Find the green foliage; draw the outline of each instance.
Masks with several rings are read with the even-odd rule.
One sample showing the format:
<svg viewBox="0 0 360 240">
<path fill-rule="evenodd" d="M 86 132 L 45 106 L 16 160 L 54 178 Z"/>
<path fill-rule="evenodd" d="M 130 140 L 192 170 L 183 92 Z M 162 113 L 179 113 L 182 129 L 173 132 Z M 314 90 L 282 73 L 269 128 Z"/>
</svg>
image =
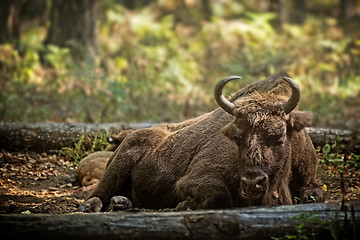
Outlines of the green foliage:
<svg viewBox="0 0 360 240">
<path fill-rule="evenodd" d="M 347 154 L 342 151 L 342 146 L 339 146 L 339 139 L 332 144 L 326 144 L 322 147 L 320 152 L 319 153 L 320 158 L 320 162 L 324 162 L 327 164 L 341 165 L 343 167 L 355 167 L 360 166 L 360 155 L 358 155 L 354 153 Z"/>
<path fill-rule="evenodd" d="M 75 143 L 73 147 L 63 147 L 60 152 L 61 155 L 65 157 L 65 159 L 70 160 L 70 159 L 74 161 L 78 164 L 82 158 L 83 158 L 91 153 L 104 150 L 105 148 L 108 144 L 107 139 L 107 135 L 108 137 L 109 133 L 105 131 L 103 131 L 95 135 L 94 139 L 90 140 L 87 136 L 83 135 L 81 135 L 77 143 Z"/>
<path fill-rule="evenodd" d="M 64 155 L 62 156 L 67 157 L 74 160 L 77 163 L 81 160 L 83 155 L 84 155 L 85 149 L 83 145 L 85 137 L 85 135 L 82 135 L 79 139 L 79 141 L 73 146 L 75 147 L 63 147 L 61 150 L 61 155 Z"/>
<path fill-rule="evenodd" d="M 323 146 L 321 150 L 325 159 L 326 164 L 331 163 L 339 163 L 343 162 L 342 154 L 340 154 L 340 150 L 338 145 L 338 141 L 337 140 L 334 144 L 330 145 L 331 144 L 326 144 Z"/>
<path fill-rule="evenodd" d="M 215 108 L 216 104 L 212 97 L 213 87 L 220 78 L 230 75 L 243 75 L 243 82 L 230 84 L 229 92 L 234 91 L 254 81 L 283 70 L 287 71 L 302 86 L 303 96 L 300 107 L 315 112 L 315 125 L 351 128 L 359 127 L 360 61 L 360 41 L 344 30 L 335 18 L 329 17 L 318 17 L 309 13 L 302 24 L 286 23 L 280 26 L 274 24 L 278 18 L 276 13 L 263 11 L 260 5 L 243 1 L 231 1 L 224 3 L 211 2 L 212 18 L 206 19 L 206 14 L 197 1 L 183 5 L 176 1 L 168 1 L 156 4 L 140 4 L 136 10 L 129 10 L 112 0 L 106 0 L 103 6 L 98 23 L 98 37 L 101 53 L 97 58 L 88 57 L 82 63 L 73 58 L 70 49 L 52 45 L 42 46 L 47 30 L 45 26 L 37 25 L 23 31 L 19 48 L 9 44 L 0 45 L 0 65 L 1 77 L 6 79 L 4 86 L 0 91 L 0 120 L 5 121 L 109 122 L 116 121 L 178 121 L 201 114 Z M 312 5 L 308 8 L 315 10 L 317 5 Z"/>
<path fill-rule="evenodd" d="M 44 57 L 52 67 L 54 67 L 57 72 L 61 73 L 65 71 L 65 73 L 70 65 L 71 67 L 72 58 L 71 60 L 70 49 L 68 48 L 61 48 L 57 46 L 50 44 L 46 46 Z"/>
<path fill-rule="evenodd" d="M 93 152 L 97 151 L 101 151 L 105 149 L 108 144 L 107 138 L 109 134 L 110 133 L 106 131 L 102 131 L 101 133 L 95 135 L 94 139 L 93 139 L 91 147 L 89 151 L 92 153 Z"/>
<path fill-rule="evenodd" d="M 295 233 L 291 234 L 285 234 L 284 236 L 278 237 L 273 237 L 270 239 L 276 240 L 297 239 L 301 239 L 305 240 L 312 239 L 317 239 L 317 235 L 320 233 L 314 231 L 314 225 L 319 225 L 321 226 L 323 230 L 329 230 L 329 227 L 326 222 L 321 219 L 318 215 L 318 214 L 314 212 L 312 213 L 306 213 L 300 214 L 297 216 L 295 216 L 291 219 L 296 220 L 300 222 L 296 227 L 295 225 Z"/>
<path fill-rule="evenodd" d="M 292 220 L 298 222 L 298 225 L 295 226 L 294 231 L 290 234 L 286 234 L 283 236 L 277 237 L 273 237 L 270 239 L 276 240 L 299 239 L 307 240 L 308 239 L 319 239 L 319 237 L 322 239 L 354 239 L 353 233 L 353 224 L 351 224 L 351 221 L 343 220 L 338 220 L 327 222 L 322 219 L 320 214 L 316 212 L 306 212 L 293 217 Z M 337 212 L 336 215 L 341 212 Z"/>
</svg>

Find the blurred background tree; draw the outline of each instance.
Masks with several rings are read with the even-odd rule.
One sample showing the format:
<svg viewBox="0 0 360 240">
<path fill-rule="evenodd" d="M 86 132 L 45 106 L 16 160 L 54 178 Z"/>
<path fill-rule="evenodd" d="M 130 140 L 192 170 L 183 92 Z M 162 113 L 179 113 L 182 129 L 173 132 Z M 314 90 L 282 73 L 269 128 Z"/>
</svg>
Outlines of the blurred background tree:
<svg viewBox="0 0 360 240">
<path fill-rule="evenodd" d="M 61 47 L 69 47 L 72 54 L 73 58 L 79 58 L 83 60 L 85 56 L 95 57 L 98 53 L 98 49 L 96 21 L 97 17 L 96 12 L 97 5 L 99 1 L 95 0 L 68 1 L 64 0 L 55 0 L 57 1 L 52 1 L 49 22 L 50 24 L 45 41 L 45 45 L 52 44 Z"/>
<path fill-rule="evenodd" d="M 219 79 L 229 75 L 242 75 L 244 80 L 240 83 L 231 83 L 229 93 L 250 83 L 281 71 L 286 71 L 302 86 L 303 94 L 300 108 L 315 112 L 315 126 L 359 129 L 360 123 L 360 0 L 262 0 L 256 1 L 234 0 L 136 0 L 80 0 L 76 1 L 56 0 L 1 0 L 0 8 L 0 121 L 12 121 L 31 122 L 35 121 L 58 122 L 180 121 L 214 109 L 216 104 L 212 97 L 212 88 Z"/>
<path fill-rule="evenodd" d="M 0 2 L 0 43 L 13 42 L 21 37 L 20 36 L 20 13 L 21 1 L 15 0 L 14 1 L 10 0 L 5 0 Z"/>
</svg>

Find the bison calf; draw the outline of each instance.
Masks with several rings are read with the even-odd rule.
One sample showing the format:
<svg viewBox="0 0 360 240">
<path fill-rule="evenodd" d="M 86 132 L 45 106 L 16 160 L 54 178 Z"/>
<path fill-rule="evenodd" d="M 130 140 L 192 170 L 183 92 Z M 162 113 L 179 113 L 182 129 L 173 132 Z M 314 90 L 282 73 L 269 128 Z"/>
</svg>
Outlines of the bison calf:
<svg viewBox="0 0 360 240">
<path fill-rule="evenodd" d="M 301 94 L 299 86 L 285 74 L 279 74 L 254 83 L 240 90 L 228 101 L 222 94 L 222 90 L 226 83 L 239 77 L 230 77 L 222 80 L 215 86 L 215 98 L 220 107 L 214 111 L 184 122 L 173 124 L 161 124 L 151 128 L 137 130 L 128 135 L 112 157 L 102 179 L 81 208 L 82 211 L 107 211 L 111 197 L 118 195 L 125 196 L 112 199 L 118 209 L 125 209 L 131 206 L 149 208 L 174 208 L 182 209 L 215 208 L 227 208 L 254 205 L 267 205 L 292 204 L 294 197 L 305 199 L 311 196 L 319 202 L 324 201 L 324 192 L 316 180 L 317 157 L 311 141 L 304 128 L 310 125 L 311 113 L 296 110 Z M 120 203 L 115 199 L 121 199 Z"/>
<path fill-rule="evenodd" d="M 84 158 L 80 161 L 77 167 L 76 173 L 78 181 L 80 182 L 81 186 L 85 187 L 96 184 L 100 181 L 104 174 L 106 165 L 113 152 L 109 151 L 99 151 L 90 154 Z"/>
<path fill-rule="evenodd" d="M 113 134 L 107 137 L 108 145 L 105 149 L 105 151 L 115 151 L 117 148 L 122 142 L 133 130 L 123 130 L 118 133 L 114 134 Z"/>
</svg>

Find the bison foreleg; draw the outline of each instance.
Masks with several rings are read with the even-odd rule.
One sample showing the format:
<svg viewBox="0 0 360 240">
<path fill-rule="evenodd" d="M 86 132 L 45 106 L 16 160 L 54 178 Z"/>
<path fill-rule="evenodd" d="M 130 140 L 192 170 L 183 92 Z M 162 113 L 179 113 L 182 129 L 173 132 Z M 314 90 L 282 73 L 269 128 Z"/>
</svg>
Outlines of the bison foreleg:
<svg viewBox="0 0 360 240">
<path fill-rule="evenodd" d="M 194 209 L 206 209 L 225 208 L 229 208 L 233 206 L 231 196 L 225 184 L 220 180 L 213 178 L 189 179 L 189 177 L 185 177 L 180 179 L 176 185 L 176 191 L 179 197 L 184 200 L 178 204 L 176 208 L 179 210 Z"/>
<path fill-rule="evenodd" d="M 312 186 L 300 188 L 300 192 L 299 196 L 301 203 L 305 203 L 324 202 L 325 200 L 325 195 L 324 191 L 322 187 L 318 185 L 314 185 Z"/>
<path fill-rule="evenodd" d="M 128 209 L 132 208 L 132 204 L 130 200 L 127 198 L 123 196 L 113 196 L 110 201 L 110 205 L 108 211 L 112 212 L 113 211 L 119 211 Z"/>
<path fill-rule="evenodd" d="M 299 199 L 301 203 L 314 202 L 324 202 L 325 198 L 325 193 L 321 186 L 317 183 L 316 177 L 318 160 L 316 153 L 309 136 L 303 132 L 303 136 L 307 142 L 303 144 L 299 144 L 293 147 L 297 150 L 293 155 L 292 168 L 292 178 L 290 182 L 290 188 L 296 204 Z M 298 142 L 302 139 L 294 141 Z"/>
<path fill-rule="evenodd" d="M 90 198 L 86 201 L 79 207 L 78 212 L 100 212 L 103 206 L 102 201 L 97 197 L 93 197 L 91 198 Z"/>
</svg>

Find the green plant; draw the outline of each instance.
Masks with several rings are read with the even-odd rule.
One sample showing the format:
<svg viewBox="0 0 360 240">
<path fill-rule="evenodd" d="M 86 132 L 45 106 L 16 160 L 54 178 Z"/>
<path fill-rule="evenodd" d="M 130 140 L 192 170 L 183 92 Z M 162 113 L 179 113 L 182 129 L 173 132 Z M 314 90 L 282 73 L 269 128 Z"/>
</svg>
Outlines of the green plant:
<svg viewBox="0 0 360 240">
<path fill-rule="evenodd" d="M 76 163 L 80 162 L 85 151 L 85 147 L 83 145 L 85 139 L 85 135 L 81 135 L 77 143 L 72 147 L 63 147 L 60 152 L 60 154 L 64 156 L 65 158 L 74 160 Z"/>
<path fill-rule="evenodd" d="M 70 67 L 72 62 L 70 50 L 69 48 L 62 48 L 58 46 L 50 44 L 45 47 L 45 53 L 44 57 L 52 67 L 54 67 L 59 73 L 66 72 L 68 68 L 69 65 Z"/>
<path fill-rule="evenodd" d="M 325 144 L 318 153 L 320 157 L 320 162 L 324 162 L 327 164 L 339 165 L 341 171 L 348 168 L 353 167 L 359 166 L 360 164 L 360 155 L 354 153 L 346 154 L 342 151 L 342 148 L 339 143 L 339 136 L 336 141 L 332 144 Z"/>
<path fill-rule="evenodd" d="M 103 131 L 95 135 L 94 139 L 90 139 L 85 134 L 81 135 L 77 143 L 75 143 L 73 147 L 63 147 L 60 152 L 60 154 L 66 158 L 66 159 L 75 161 L 76 164 L 78 164 L 82 158 L 83 158 L 89 154 L 92 153 L 96 151 L 100 151 L 104 150 L 108 143 L 107 140 L 107 136 L 110 134 L 106 131 Z"/>
<path fill-rule="evenodd" d="M 298 197 L 294 197 L 293 201 L 295 205 L 296 204 L 300 204 L 311 203 L 316 203 L 316 198 L 314 196 L 310 196 L 308 199 L 304 200 L 303 200 Z"/>
<path fill-rule="evenodd" d="M 89 152 L 91 153 L 97 151 L 101 151 L 105 149 L 108 144 L 107 138 L 109 134 L 109 132 L 107 131 L 101 131 L 100 133 L 96 134 L 92 142 L 91 148 L 90 148 Z"/>
<path fill-rule="evenodd" d="M 337 143 L 332 144 L 334 145 L 326 144 L 322 147 L 322 152 L 325 159 L 326 164 L 331 163 L 336 164 L 344 162 L 343 161 L 343 157 L 340 153 L 340 151 Z"/>
</svg>

